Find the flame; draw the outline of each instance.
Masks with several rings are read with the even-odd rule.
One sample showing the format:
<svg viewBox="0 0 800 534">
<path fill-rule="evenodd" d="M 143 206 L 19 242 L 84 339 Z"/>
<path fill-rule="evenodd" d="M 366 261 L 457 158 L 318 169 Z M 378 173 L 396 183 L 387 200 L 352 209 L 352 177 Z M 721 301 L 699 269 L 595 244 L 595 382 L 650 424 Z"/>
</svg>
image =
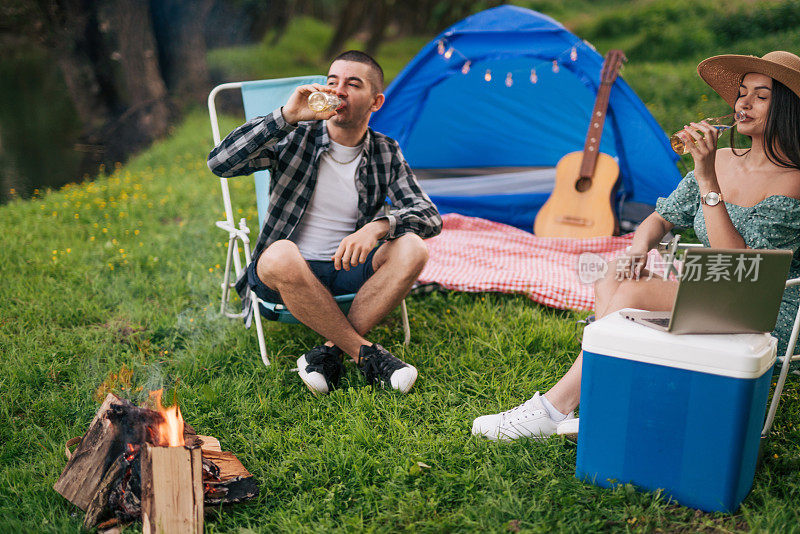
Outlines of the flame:
<svg viewBox="0 0 800 534">
<path fill-rule="evenodd" d="M 136 450 L 133 444 L 128 442 L 127 447 L 127 453 L 124 454 L 124 459 L 128 462 L 130 462 L 135 458 L 136 454 Z"/>
<path fill-rule="evenodd" d="M 164 421 L 158 425 L 159 442 L 158 445 L 174 447 L 185 445 L 184 436 L 184 421 L 177 403 L 173 407 L 166 408 L 162 405 L 161 400 L 163 390 L 150 391 L 150 399 L 154 406 L 156 411 L 162 415 Z"/>
</svg>

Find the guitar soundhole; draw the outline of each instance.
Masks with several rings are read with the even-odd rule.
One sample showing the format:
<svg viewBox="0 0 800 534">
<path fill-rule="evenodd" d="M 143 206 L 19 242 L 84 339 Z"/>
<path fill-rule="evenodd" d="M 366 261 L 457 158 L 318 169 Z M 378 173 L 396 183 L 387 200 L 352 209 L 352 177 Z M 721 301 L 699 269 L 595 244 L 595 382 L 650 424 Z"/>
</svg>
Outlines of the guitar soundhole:
<svg viewBox="0 0 800 534">
<path fill-rule="evenodd" d="M 575 189 L 579 192 L 585 192 L 591 187 L 592 183 L 591 179 L 586 177 L 581 177 L 575 184 Z"/>
</svg>

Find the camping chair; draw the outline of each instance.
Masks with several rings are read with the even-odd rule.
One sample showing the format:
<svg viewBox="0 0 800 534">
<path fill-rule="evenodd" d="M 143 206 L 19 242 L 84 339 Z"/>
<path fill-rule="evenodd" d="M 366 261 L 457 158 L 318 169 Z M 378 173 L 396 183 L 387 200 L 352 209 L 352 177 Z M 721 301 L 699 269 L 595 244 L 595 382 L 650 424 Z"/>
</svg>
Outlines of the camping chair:
<svg viewBox="0 0 800 534">
<path fill-rule="evenodd" d="M 778 406 L 780 398 L 788 373 L 791 361 L 800 361 L 800 354 L 794 354 L 800 328 L 800 307 L 797 312 L 785 354 L 777 358 L 782 364 L 778 380 L 775 387 L 761 435 L 762 439 L 766 438 L 772 425 Z M 697 247 L 702 247 L 702 244 L 680 243 L 680 235 L 676 235 L 671 241 L 660 243 L 658 250 L 665 254 L 666 262 L 668 266 L 663 275 L 666 280 L 670 273 L 677 274 L 677 270 L 671 260 L 675 258 L 677 251 Z M 785 289 L 800 285 L 800 278 L 786 280 Z"/>
<path fill-rule="evenodd" d="M 219 144 L 221 140 L 215 102 L 216 95 L 225 90 L 240 90 L 247 120 L 269 113 L 285 103 L 298 85 L 326 82 L 326 77 L 317 75 L 301 77 L 220 84 L 209 93 L 208 104 L 213 138 L 215 146 Z M 241 218 L 237 229 L 235 224 L 227 178 L 220 178 L 226 220 L 216 222 L 216 226 L 228 233 L 228 244 L 224 277 L 222 282 L 221 313 L 230 318 L 238 319 L 246 316 L 247 310 L 237 313 L 229 311 L 227 306 L 230 291 L 251 260 L 249 230 L 245 218 Z M 271 320 L 287 323 L 300 323 L 283 304 L 267 302 L 260 299 L 248 288 L 249 296 L 259 344 L 260 355 L 264 365 L 269 366 L 261 317 Z M 269 199 L 269 171 L 254 172 L 255 187 L 259 222 L 259 229 L 264 225 Z M 406 304 L 404 299 L 401 304 L 404 333 L 404 344 L 408 345 L 410 341 L 410 329 Z M 345 315 L 349 310 L 355 294 L 334 296 L 334 298 Z M 244 250 L 244 267 L 239 253 L 238 240 L 242 243 Z"/>
</svg>

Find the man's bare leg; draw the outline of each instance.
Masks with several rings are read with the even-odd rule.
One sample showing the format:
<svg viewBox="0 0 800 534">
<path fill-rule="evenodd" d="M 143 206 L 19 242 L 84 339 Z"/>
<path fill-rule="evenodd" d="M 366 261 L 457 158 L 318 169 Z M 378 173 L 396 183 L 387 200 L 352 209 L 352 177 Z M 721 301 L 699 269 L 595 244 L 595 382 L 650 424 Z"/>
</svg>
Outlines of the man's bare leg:
<svg viewBox="0 0 800 534">
<path fill-rule="evenodd" d="M 428 258 L 427 248 L 423 240 L 415 234 L 404 234 L 396 239 L 383 244 L 373 256 L 374 274 L 368 279 L 357 293 L 347 317 L 350 323 L 358 334 L 364 335 L 394 309 L 398 306 L 416 281 Z"/>
<path fill-rule="evenodd" d="M 331 341 L 348 354 L 357 358 L 361 345 L 370 345 L 353 327 L 344 315 L 330 293 L 313 273 L 293 242 L 286 240 L 279 240 L 269 246 L 261 255 L 257 264 L 257 276 L 270 288 L 279 292 L 289 311 L 302 323 Z"/>
<path fill-rule="evenodd" d="M 597 319 L 625 308 L 639 308 L 656 311 L 669 311 L 672 307 L 677 289 L 677 281 L 665 281 L 660 278 L 647 279 L 647 272 L 638 280 L 626 280 L 615 284 L 608 280 L 598 281 L 596 295 Z M 580 391 L 582 356 L 581 352 L 565 375 L 544 395 L 559 412 L 566 414 L 573 410 L 578 406 L 580 398 Z M 608 275 L 613 276 L 613 270 Z"/>
</svg>

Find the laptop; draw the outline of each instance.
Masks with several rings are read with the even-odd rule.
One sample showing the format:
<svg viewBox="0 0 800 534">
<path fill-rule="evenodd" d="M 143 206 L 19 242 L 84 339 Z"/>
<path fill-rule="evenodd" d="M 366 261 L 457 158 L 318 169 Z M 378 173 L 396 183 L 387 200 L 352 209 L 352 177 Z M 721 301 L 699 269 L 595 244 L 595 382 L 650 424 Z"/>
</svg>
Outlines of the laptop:
<svg viewBox="0 0 800 534">
<path fill-rule="evenodd" d="M 788 250 L 734 249 L 693 248 L 686 251 L 680 275 L 678 288 L 672 311 L 666 312 L 624 310 L 619 313 L 627 319 L 657 329 L 677 334 L 768 333 L 774 329 L 793 253 Z"/>
</svg>

